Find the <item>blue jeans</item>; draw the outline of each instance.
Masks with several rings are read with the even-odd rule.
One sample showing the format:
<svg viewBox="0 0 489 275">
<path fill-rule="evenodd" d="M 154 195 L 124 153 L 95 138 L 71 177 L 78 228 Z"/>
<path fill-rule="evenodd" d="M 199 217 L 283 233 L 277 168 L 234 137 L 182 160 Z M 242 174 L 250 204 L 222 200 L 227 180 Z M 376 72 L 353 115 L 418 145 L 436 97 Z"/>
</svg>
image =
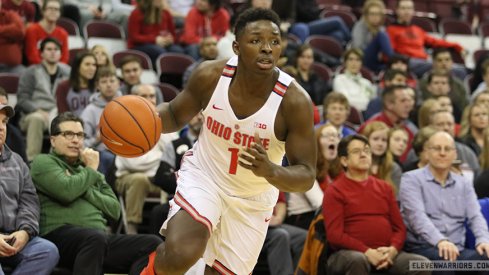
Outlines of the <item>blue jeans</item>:
<svg viewBox="0 0 489 275">
<path fill-rule="evenodd" d="M 57 247 L 51 242 L 45 239 L 39 237 L 35 237 L 29 241 L 23 249 L 17 254 L 13 256 L 5 258 L 0 258 L 0 275 L 5 275 L 1 267 L 2 265 L 12 267 L 13 269 L 12 275 L 21 275 L 26 274 L 35 275 L 49 275 L 58 263 L 59 255 Z"/>
<path fill-rule="evenodd" d="M 107 177 L 108 175 L 109 170 L 112 166 L 114 162 L 115 158 L 115 156 L 111 151 L 107 150 L 100 150 L 99 153 L 100 159 L 99 164 L 98 171 L 103 174 Z"/>
<path fill-rule="evenodd" d="M 381 53 L 389 58 L 393 54 L 393 50 L 388 36 L 385 31 L 380 31 L 372 40 L 367 46 L 364 50 L 364 58 L 363 63 L 366 67 L 375 72 L 378 72 L 384 69 L 384 65 L 379 59 L 379 54 Z"/>
<path fill-rule="evenodd" d="M 159 56 L 160 55 L 164 53 L 170 52 L 177 53 L 184 53 L 184 51 L 182 47 L 178 45 L 174 44 L 171 45 L 167 47 L 161 47 L 155 44 L 146 44 L 134 47 L 135 50 L 138 50 L 143 52 L 147 54 L 153 62 L 154 68 L 156 68 L 156 61 Z"/>
<path fill-rule="evenodd" d="M 470 249 L 465 249 L 461 251 L 460 250 L 460 254 L 457 258 L 457 260 L 465 260 L 484 261 L 488 261 L 489 258 L 484 255 L 480 255 L 476 250 Z M 431 247 L 421 248 L 415 249 L 409 252 L 418 254 L 426 257 L 431 260 L 445 260 L 439 256 L 439 251 L 437 247 Z M 431 273 L 434 275 L 453 275 L 458 273 L 453 271 L 436 271 Z M 464 272 L 460 274 L 489 274 L 489 272 L 485 271 L 481 272 Z"/>
<path fill-rule="evenodd" d="M 324 18 L 320 19 L 307 23 L 297 23 L 291 26 L 290 32 L 300 38 L 303 43 L 309 35 L 324 35 L 331 36 L 337 40 L 344 46 L 351 38 L 350 30 L 344 22 L 339 16 L 334 16 L 332 17 Z"/>
</svg>

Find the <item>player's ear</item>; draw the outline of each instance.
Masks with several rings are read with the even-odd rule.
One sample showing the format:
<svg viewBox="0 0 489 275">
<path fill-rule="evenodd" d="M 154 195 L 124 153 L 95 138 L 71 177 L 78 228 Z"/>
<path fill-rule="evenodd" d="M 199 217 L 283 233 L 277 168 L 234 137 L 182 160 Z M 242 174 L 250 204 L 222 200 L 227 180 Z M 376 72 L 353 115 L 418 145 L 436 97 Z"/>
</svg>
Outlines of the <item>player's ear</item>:
<svg viewBox="0 0 489 275">
<path fill-rule="evenodd" d="M 239 55 L 239 44 L 236 40 L 232 42 L 232 44 L 233 52 L 237 55 Z"/>
</svg>

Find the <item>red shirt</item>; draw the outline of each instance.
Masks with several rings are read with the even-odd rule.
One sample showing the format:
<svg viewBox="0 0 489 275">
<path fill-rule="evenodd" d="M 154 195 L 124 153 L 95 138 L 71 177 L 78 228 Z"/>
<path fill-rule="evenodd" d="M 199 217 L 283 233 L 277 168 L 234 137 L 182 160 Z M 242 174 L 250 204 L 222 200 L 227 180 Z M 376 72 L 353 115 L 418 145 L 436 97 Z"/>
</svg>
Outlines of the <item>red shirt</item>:
<svg viewBox="0 0 489 275">
<path fill-rule="evenodd" d="M 158 24 L 146 24 L 144 21 L 144 15 L 142 11 L 138 8 L 132 11 L 129 17 L 128 22 L 128 38 L 127 40 L 128 48 L 133 48 L 136 46 L 146 44 L 156 44 L 156 37 L 160 35 L 163 32 L 167 32 L 172 35 L 175 42 L 175 28 L 172 16 L 167 10 L 162 10 L 161 15 L 161 22 Z"/>
<path fill-rule="evenodd" d="M 34 4 L 27 0 L 25 0 L 18 6 L 15 4 L 10 0 L 1 0 L 2 2 L 2 10 L 10 10 L 15 12 L 22 18 L 23 22 L 23 23 L 28 22 L 34 22 L 35 18 L 35 9 Z"/>
<path fill-rule="evenodd" d="M 384 112 L 382 112 L 376 115 L 375 115 L 361 125 L 359 129 L 358 128 L 358 133 L 361 133 L 367 124 L 374 121 L 380 121 L 385 123 L 389 128 L 393 128 L 395 126 L 393 122 L 390 121 L 390 120 Z M 412 143 L 414 139 L 414 134 L 408 126 L 404 123 L 403 122 L 401 126 L 405 129 L 408 134 L 408 140 L 407 147 L 405 151 L 399 160 L 403 163 L 406 159 L 408 154 L 412 147 Z"/>
<path fill-rule="evenodd" d="M 218 40 L 225 35 L 229 27 L 230 17 L 227 11 L 223 8 L 218 9 L 210 18 L 200 12 L 194 7 L 193 7 L 186 16 L 185 21 L 184 31 L 180 39 L 180 42 L 187 45 L 199 43 L 201 39 L 207 36 L 214 36 Z"/>
<path fill-rule="evenodd" d="M 39 48 L 40 44 L 45 38 L 50 37 L 57 39 L 61 45 L 61 62 L 68 64 L 69 60 L 68 34 L 64 29 L 58 26 L 54 29 L 52 33 L 47 33 L 42 26 L 38 23 L 33 23 L 28 26 L 26 30 L 25 43 L 25 53 L 29 64 L 38 64 L 42 61 L 40 49 Z"/>
<path fill-rule="evenodd" d="M 348 178 L 346 174 L 342 174 L 327 188 L 323 200 L 323 213 L 327 238 L 333 249 L 345 249 L 358 251 L 363 253 L 369 248 L 377 248 L 381 246 L 394 246 L 399 252 L 402 248 L 406 237 L 406 229 L 401 216 L 394 193 L 390 185 L 384 181 L 371 176 L 364 182 L 357 182 Z"/>
<path fill-rule="evenodd" d="M 453 48 L 459 52 L 460 52 L 464 49 L 458 44 L 449 42 L 429 36 L 424 30 L 417 26 L 412 24 L 410 25 L 397 24 L 388 25 L 387 30 L 393 50 L 398 53 L 411 57 L 423 59 L 427 59 L 428 55 L 425 50 L 426 45 L 427 46 L 435 48 L 439 47 L 448 48 Z"/>
<path fill-rule="evenodd" d="M 24 37 L 24 26 L 20 17 L 17 13 L 13 11 L 9 11 L 2 9 L 0 11 L 0 64 L 5 64 L 9 66 L 15 66 L 21 64 L 22 60 L 22 45 Z"/>
</svg>

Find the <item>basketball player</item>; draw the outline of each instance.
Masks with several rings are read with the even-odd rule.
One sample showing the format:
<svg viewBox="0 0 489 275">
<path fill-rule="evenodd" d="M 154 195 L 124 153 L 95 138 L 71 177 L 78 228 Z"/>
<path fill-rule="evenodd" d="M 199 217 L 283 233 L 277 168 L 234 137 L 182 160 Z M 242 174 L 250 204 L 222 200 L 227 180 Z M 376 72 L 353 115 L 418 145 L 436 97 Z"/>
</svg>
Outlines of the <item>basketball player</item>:
<svg viewBox="0 0 489 275">
<path fill-rule="evenodd" d="M 196 144 L 183 158 L 181 167 L 177 175 L 178 185 L 168 218 L 163 225 L 161 233 L 166 235 L 166 243 L 157 249 L 154 264 L 156 274 L 182 274 L 188 271 L 193 274 L 204 274 L 251 274 L 264 241 L 274 205 L 277 201 L 279 190 L 287 192 L 303 192 L 311 188 L 315 177 L 316 150 L 313 132 L 313 114 L 311 101 L 306 92 L 288 75 L 275 68 L 281 52 L 281 39 L 278 16 L 271 10 L 251 9 L 244 12 L 237 20 L 235 29 L 236 39 L 233 44 L 234 57 L 227 61 L 212 61 L 202 63 L 192 75 L 185 89 L 172 102 L 159 107 L 165 133 L 179 130 L 201 110 L 204 117 L 204 124 Z M 285 152 L 290 166 L 282 167 L 281 162 Z"/>
</svg>

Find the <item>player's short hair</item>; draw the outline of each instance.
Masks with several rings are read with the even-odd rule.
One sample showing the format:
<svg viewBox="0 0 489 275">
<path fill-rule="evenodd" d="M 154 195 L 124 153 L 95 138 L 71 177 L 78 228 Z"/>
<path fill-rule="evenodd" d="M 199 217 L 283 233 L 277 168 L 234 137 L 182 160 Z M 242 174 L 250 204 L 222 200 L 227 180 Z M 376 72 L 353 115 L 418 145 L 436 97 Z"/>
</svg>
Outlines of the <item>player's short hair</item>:
<svg viewBox="0 0 489 275">
<path fill-rule="evenodd" d="M 139 65 L 142 69 L 142 64 L 140 59 L 137 56 L 133 55 L 127 55 L 122 58 L 120 62 L 120 68 L 122 69 L 126 64 L 134 62 L 139 64 Z"/>
<path fill-rule="evenodd" d="M 450 75 L 447 71 L 443 70 L 434 70 L 430 73 L 429 74 L 427 80 L 428 82 L 426 83 L 430 84 L 432 81 L 434 77 L 445 77 L 449 83 L 450 79 Z"/>
<path fill-rule="evenodd" d="M 271 21 L 279 27 L 280 25 L 280 19 L 278 15 L 274 11 L 269 9 L 255 8 L 251 8 L 246 10 L 237 18 L 234 30 L 234 34 L 236 35 L 236 38 L 239 38 L 242 34 L 247 24 L 253 22 L 264 20 Z"/>
<path fill-rule="evenodd" d="M 348 156 L 348 147 L 351 142 L 355 140 L 358 140 L 362 142 L 366 145 L 369 145 L 369 141 L 368 138 L 363 135 L 358 134 L 354 134 L 343 138 L 341 140 L 339 143 L 338 148 L 338 156 L 340 157 L 344 157 Z"/>
<path fill-rule="evenodd" d="M 81 123 L 83 129 L 84 123 L 82 119 L 71 112 L 64 112 L 55 117 L 51 123 L 50 130 L 50 135 L 53 136 L 59 135 L 61 131 L 59 127 L 60 124 L 64 122 L 70 121 L 77 122 Z"/>
<path fill-rule="evenodd" d="M 407 86 L 403 85 L 394 85 L 392 86 L 386 87 L 382 94 L 382 99 L 383 107 L 385 108 L 387 102 L 394 102 L 395 100 L 395 91 L 408 88 Z"/>
<path fill-rule="evenodd" d="M 96 76 L 96 82 L 98 82 L 101 78 L 108 77 L 113 77 L 111 76 L 117 77 L 117 75 L 115 69 L 110 66 L 106 66 L 98 68 Z"/>
</svg>

